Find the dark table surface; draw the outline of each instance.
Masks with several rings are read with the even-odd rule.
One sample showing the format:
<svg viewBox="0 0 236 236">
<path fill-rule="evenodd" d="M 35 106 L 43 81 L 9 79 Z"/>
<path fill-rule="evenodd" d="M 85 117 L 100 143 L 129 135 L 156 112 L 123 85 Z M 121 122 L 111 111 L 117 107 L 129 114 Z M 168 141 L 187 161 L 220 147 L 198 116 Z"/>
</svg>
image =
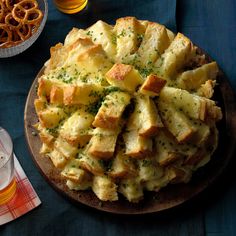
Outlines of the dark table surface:
<svg viewBox="0 0 236 236">
<path fill-rule="evenodd" d="M 49 16 L 44 30 L 40 37 L 32 47 L 20 55 L 7 59 L 0 59 L 0 125 L 7 129 L 13 138 L 15 152 L 26 173 L 39 196 L 42 201 L 41 206 L 12 222 L 0 227 L 0 235 L 4 236 L 11 235 L 66 235 L 174 235 L 185 235 L 232 236 L 236 235 L 236 193 L 235 162 L 233 158 L 226 172 L 208 189 L 192 200 L 172 210 L 156 214 L 141 216 L 118 216 L 97 211 L 80 205 L 76 206 L 53 190 L 44 180 L 36 168 L 28 151 L 24 135 L 23 115 L 26 98 L 30 87 L 37 73 L 49 56 L 49 48 L 58 42 L 62 42 L 66 35 L 72 27 L 85 28 L 100 19 L 113 24 L 116 18 L 124 16 L 135 16 L 139 19 L 145 19 L 162 23 L 175 32 L 179 31 L 184 33 L 197 45 L 206 50 L 212 58 L 216 60 L 229 79 L 235 92 L 236 90 L 236 0 L 181 0 L 177 1 L 171 0 L 121 0 L 117 1 L 107 0 L 90 0 L 87 8 L 81 13 L 74 15 L 63 14 L 56 10 L 51 1 L 49 1 Z"/>
</svg>

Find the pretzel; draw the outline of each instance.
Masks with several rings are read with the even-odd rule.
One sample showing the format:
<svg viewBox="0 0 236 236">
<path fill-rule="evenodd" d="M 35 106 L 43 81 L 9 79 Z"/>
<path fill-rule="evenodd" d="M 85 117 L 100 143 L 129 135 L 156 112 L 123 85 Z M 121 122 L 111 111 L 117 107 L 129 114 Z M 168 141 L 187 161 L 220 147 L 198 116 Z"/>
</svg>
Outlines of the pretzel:
<svg viewBox="0 0 236 236">
<path fill-rule="evenodd" d="M 2 23 L 4 19 L 5 15 L 4 12 L 5 14 L 4 8 L 4 4 L 2 0 L 0 0 L 0 22 Z"/>
<path fill-rule="evenodd" d="M 27 25 L 22 25 L 21 27 L 16 30 L 16 32 L 19 36 L 22 41 L 23 41 L 29 38 L 31 35 L 32 26 L 25 24 Z"/>
<path fill-rule="evenodd" d="M 4 48 L 9 47 L 16 45 L 29 38 L 38 28 L 42 19 L 43 14 L 38 8 L 38 4 L 36 0 L 0 0 L 0 48 Z"/>
<path fill-rule="evenodd" d="M 10 11 L 13 9 L 14 5 L 22 1 L 23 0 L 1 0 L 4 1 L 5 4 L 9 12 Z"/>
<path fill-rule="evenodd" d="M 25 10 L 29 10 L 34 8 L 38 8 L 38 4 L 37 1 L 33 0 L 22 0 L 20 1 L 16 4 L 13 6 L 17 5 L 21 5 Z"/>
<path fill-rule="evenodd" d="M 12 14 L 13 13 L 8 13 L 5 18 L 5 22 L 8 26 L 10 29 L 17 29 L 21 27 L 21 23 L 15 20 L 15 19 Z"/>
<path fill-rule="evenodd" d="M 5 43 L 10 43 L 8 42 L 12 41 L 12 33 L 10 29 L 4 24 L 0 24 L 0 47 L 3 47 Z"/>
<path fill-rule="evenodd" d="M 42 13 L 39 9 L 37 9 L 35 5 L 29 5 L 30 0 L 25 0 L 15 5 L 12 11 L 12 14 L 15 20 L 23 24 L 34 24 L 38 22 L 42 19 L 43 14 Z"/>
</svg>

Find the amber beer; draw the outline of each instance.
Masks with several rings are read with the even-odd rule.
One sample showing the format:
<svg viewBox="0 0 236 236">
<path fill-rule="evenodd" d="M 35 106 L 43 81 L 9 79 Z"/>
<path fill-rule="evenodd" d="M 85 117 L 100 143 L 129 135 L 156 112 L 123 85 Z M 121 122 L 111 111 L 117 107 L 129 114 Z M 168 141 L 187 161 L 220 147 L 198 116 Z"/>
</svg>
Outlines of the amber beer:
<svg viewBox="0 0 236 236">
<path fill-rule="evenodd" d="M 65 13 L 70 14 L 76 13 L 82 10 L 87 4 L 88 0 L 54 0 L 54 2 L 57 8 L 61 11 Z"/>
<path fill-rule="evenodd" d="M 15 195 L 16 189 L 16 184 L 14 172 L 14 168 L 13 149 L 13 145 L 10 137 L 8 134 L 4 129 L 0 127 L 0 205 L 4 204 L 10 200 L 11 200 L 14 195 Z"/>
</svg>

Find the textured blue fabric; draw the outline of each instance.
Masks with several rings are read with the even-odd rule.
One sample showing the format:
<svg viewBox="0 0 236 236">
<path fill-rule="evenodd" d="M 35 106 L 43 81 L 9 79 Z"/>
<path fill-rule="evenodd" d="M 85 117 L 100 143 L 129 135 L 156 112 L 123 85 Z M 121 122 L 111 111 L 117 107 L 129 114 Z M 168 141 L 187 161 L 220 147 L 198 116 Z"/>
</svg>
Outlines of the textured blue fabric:
<svg viewBox="0 0 236 236">
<path fill-rule="evenodd" d="M 113 24 L 116 18 L 129 15 L 135 16 L 140 19 L 146 19 L 164 24 L 173 31 L 177 30 L 186 34 L 198 45 L 203 48 L 218 62 L 229 78 L 236 90 L 236 69 L 234 65 L 236 50 L 236 1 L 230 0 L 197 0 L 181 0 L 177 2 L 177 12 L 175 0 L 121 0 L 117 1 L 107 0 L 90 0 L 87 9 L 81 13 L 74 15 L 68 15 L 58 12 L 49 0 L 49 17 L 42 35 L 30 49 L 15 57 L 8 59 L 0 59 L 0 125 L 6 128 L 10 133 L 13 139 L 15 152 L 25 171 L 42 201 L 42 205 L 38 208 L 11 223 L 0 227 L 0 235 L 4 236 L 51 235 L 65 236 L 78 235 L 187 235 L 231 236 L 236 235 L 236 184 L 231 176 L 234 172 L 229 170 L 228 175 L 223 177 L 217 188 L 211 188 L 194 201 L 165 213 L 136 217 L 116 216 L 92 210 L 81 205 L 76 206 L 62 197 L 51 188 L 40 175 L 31 158 L 24 138 L 23 125 L 23 114 L 26 97 L 30 87 L 37 73 L 49 56 L 49 47 L 63 40 L 72 27 L 86 27 L 100 19 Z"/>
<path fill-rule="evenodd" d="M 236 1 L 226 0 L 214 0 L 194 1 L 181 0 L 178 2 L 177 13 L 177 17 L 178 31 L 180 31 L 191 38 L 195 43 L 206 51 L 217 62 L 228 78 L 236 93 L 236 68 L 235 64 L 236 52 Z M 235 170 L 232 170 L 235 165 L 235 160 L 234 159 L 231 164 L 232 169 L 227 168 L 227 173 L 213 188 L 208 196 L 208 205 L 206 206 L 205 217 L 205 229 L 206 235 L 212 236 L 225 235 L 236 235 L 236 193 Z"/>
</svg>

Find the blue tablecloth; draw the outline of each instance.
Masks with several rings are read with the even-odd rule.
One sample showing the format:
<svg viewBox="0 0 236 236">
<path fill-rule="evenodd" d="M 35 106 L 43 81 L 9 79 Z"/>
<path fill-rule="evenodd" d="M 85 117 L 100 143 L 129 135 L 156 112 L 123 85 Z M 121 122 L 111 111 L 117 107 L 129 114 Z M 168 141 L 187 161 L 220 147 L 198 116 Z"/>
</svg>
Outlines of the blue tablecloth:
<svg viewBox="0 0 236 236">
<path fill-rule="evenodd" d="M 24 136 L 23 112 L 27 94 L 32 83 L 37 73 L 49 56 L 49 47 L 63 40 L 72 27 L 84 28 L 101 19 L 109 23 L 114 23 L 116 18 L 129 15 L 135 16 L 140 19 L 146 19 L 164 24 L 172 30 L 182 32 L 191 38 L 193 42 L 206 50 L 218 63 L 227 76 L 236 92 L 236 68 L 235 64 L 236 52 L 236 0 L 144 0 L 121 0 L 117 1 L 107 0 L 90 0 L 87 9 L 77 15 L 68 15 L 58 12 L 49 0 L 49 16 L 44 30 L 37 42 L 29 49 L 23 53 L 15 57 L 7 59 L 0 59 L 0 125 L 6 128 L 13 138 L 15 152 L 25 171 L 42 201 L 42 205 L 38 208 L 18 219 L 0 228 L 0 235 L 21 235 L 25 236 L 30 235 L 119 235 L 185 235 L 232 236 L 236 235 L 236 185 L 234 169 L 229 167 L 227 171 L 216 184 L 203 193 L 193 201 L 173 210 L 159 214 L 138 217 L 130 216 L 116 216 L 100 212 L 81 206 L 76 206 L 62 197 L 51 188 L 40 175 L 32 160 L 28 151 Z M 235 165 L 235 160 L 231 166 Z"/>
</svg>

